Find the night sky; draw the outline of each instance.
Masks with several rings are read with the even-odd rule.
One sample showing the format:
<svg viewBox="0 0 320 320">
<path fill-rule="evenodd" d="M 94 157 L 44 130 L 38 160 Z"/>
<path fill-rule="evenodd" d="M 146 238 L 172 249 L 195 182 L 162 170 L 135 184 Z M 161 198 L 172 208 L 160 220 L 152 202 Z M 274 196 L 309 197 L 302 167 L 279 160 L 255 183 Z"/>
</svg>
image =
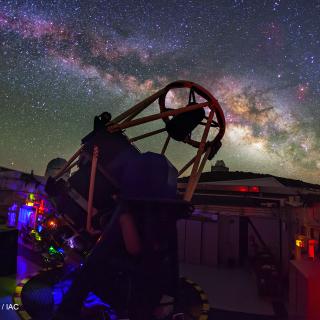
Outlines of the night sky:
<svg viewBox="0 0 320 320">
<path fill-rule="evenodd" d="M 171 81 L 185 79 L 200 83 L 212 92 L 221 104 L 226 116 L 227 126 L 222 148 L 214 160 L 221 159 L 233 170 L 267 173 L 319 183 L 320 161 L 320 1 L 311 0 L 291 1 L 278 0 L 162 1 L 74 1 L 0 1 L 0 108 L 1 112 L 0 131 L 0 166 L 43 174 L 48 161 L 55 157 L 68 158 L 78 148 L 81 138 L 92 129 L 93 116 L 107 110 L 115 116 Z M 181 151 L 180 147 L 169 150 L 176 165 L 186 162 L 196 150 Z M 160 150 L 164 135 L 138 145 L 143 149 Z"/>
</svg>

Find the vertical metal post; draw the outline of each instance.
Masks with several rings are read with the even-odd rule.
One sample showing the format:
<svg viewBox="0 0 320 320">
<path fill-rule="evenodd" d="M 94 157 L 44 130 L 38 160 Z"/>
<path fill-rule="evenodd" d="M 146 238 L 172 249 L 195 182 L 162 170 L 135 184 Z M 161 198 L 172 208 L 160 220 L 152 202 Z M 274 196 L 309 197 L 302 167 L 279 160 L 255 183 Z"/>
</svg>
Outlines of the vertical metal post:
<svg viewBox="0 0 320 320">
<path fill-rule="evenodd" d="M 205 143 L 208 136 L 211 124 L 213 120 L 214 115 L 214 111 L 211 111 L 208 118 L 201 140 L 200 144 L 192 169 L 186 189 L 184 197 L 184 200 L 189 201 L 191 200 L 192 196 L 197 184 L 199 177 L 198 173 L 200 161 L 203 153 L 205 149 Z M 205 159 L 204 164 L 205 162 L 207 159 Z"/>
<path fill-rule="evenodd" d="M 99 148 L 95 144 L 93 152 L 91 168 L 90 181 L 88 199 L 87 219 L 87 221 L 86 228 L 88 232 L 92 232 L 91 220 L 92 222 L 93 208 L 93 199 L 94 193 L 95 181 L 97 166 L 99 152 Z"/>
<path fill-rule="evenodd" d="M 170 136 L 168 135 L 165 142 L 161 152 L 162 155 L 164 155 L 168 146 L 170 140 Z"/>
<path fill-rule="evenodd" d="M 210 146 L 205 153 L 202 158 L 201 163 L 198 168 L 198 170 L 194 177 L 194 183 L 192 184 L 191 191 L 190 190 L 192 196 L 197 186 L 199 179 L 204 168 L 206 162 L 208 158 L 211 151 L 211 150 Z M 190 199 L 191 201 L 191 198 Z"/>
<path fill-rule="evenodd" d="M 282 279 L 283 269 L 282 271 L 283 265 L 282 260 L 283 256 L 282 239 L 283 239 L 282 230 L 282 222 L 281 211 L 279 214 L 279 244 L 280 242 L 279 251 L 279 263 L 280 269 L 279 267 L 280 275 L 280 280 L 282 280 Z"/>
</svg>

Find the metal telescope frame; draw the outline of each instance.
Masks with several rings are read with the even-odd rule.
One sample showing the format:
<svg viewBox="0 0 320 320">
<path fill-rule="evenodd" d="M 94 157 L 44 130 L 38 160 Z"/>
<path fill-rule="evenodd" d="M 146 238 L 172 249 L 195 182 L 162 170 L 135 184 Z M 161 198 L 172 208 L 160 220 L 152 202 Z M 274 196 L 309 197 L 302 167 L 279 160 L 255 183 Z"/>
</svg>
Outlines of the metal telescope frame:
<svg viewBox="0 0 320 320">
<path fill-rule="evenodd" d="M 111 133 L 122 131 L 129 128 L 137 126 L 150 122 L 162 119 L 165 124 L 170 121 L 170 117 L 202 108 L 209 107 L 209 114 L 205 118 L 204 122 L 199 124 L 205 126 L 200 141 L 193 140 L 191 136 L 185 139 L 183 142 L 198 149 L 196 155 L 185 164 L 179 171 L 179 177 L 192 166 L 191 173 L 184 194 L 184 200 L 191 201 L 194 192 L 201 174 L 208 159 L 211 160 L 221 147 L 221 140 L 225 132 L 225 118 L 221 106 L 211 93 L 201 86 L 192 82 L 183 80 L 179 80 L 171 83 L 121 114 L 106 124 L 106 130 Z M 178 88 L 185 88 L 190 90 L 190 97 L 195 97 L 195 92 L 206 101 L 202 103 L 190 103 L 186 106 L 175 109 L 166 108 L 166 97 L 169 91 Z M 91 222 L 93 214 L 93 200 L 95 180 L 99 153 L 98 147 L 96 145 L 93 152 L 88 200 L 87 231 L 92 232 Z M 67 171 L 74 167 L 78 163 L 77 159 L 85 146 L 81 146 L 79 150 L 72 156 L 54 178 L 58 179 Z M 136 117 L 158 99 L 160 111 L 161 112 L 138 118 Z M 165 132 L 165 127 L 128 139 L 132 143 L 139 140 Z M 168 134 L 160 154 L 165 154 L 171 138 Z M 209 133 L 212 128 L 218 130 L 212 141 L 208 140 Z"/>
</svg>

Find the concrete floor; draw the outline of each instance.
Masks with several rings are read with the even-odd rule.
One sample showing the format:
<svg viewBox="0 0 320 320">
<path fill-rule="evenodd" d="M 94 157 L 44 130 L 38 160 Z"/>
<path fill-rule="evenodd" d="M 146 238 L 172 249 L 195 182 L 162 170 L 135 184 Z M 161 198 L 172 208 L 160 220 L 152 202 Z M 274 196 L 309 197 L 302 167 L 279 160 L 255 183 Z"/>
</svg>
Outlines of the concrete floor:
<svg viewBox="0 0 320 320">
<path fill-rule="evenodd" d="M 200 285 L 200 286 L 207 294 L 209 299 L 210 307 L 222 310 L 232 311 L 252 314 L 273 316 L 274 314 L 272 302 L 261 298 L 258 294 L 254 275 L 245 269 L 229 268 L 212 268 L 201 266 L 182 264 L 181 263 L 180 270 L 181 275 L 188 277 Z"/>
</svg>

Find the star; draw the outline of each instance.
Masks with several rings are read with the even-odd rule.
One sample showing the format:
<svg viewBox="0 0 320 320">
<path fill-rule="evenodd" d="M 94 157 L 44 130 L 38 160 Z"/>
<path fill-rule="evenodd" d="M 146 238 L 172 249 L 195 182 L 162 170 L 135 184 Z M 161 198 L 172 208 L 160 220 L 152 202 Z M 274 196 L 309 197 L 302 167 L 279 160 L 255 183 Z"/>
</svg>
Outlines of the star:
<svg viewBox="0 0 320 320">
<path fill-rule="evenodd" d="M 249 170 L 315 182 L 319 180 L 319 137 L 320 70 L 319 66 L 320 36 L 318 19 L 320 6 L 313 1 L 203 1 L 174 1 L 165 8 L 162 1 L 141 1 L 132 6 L 132 1 L 104 0 L 80 1 L 29 1 L 3 0 L 0 4 L 0 79 L 1 117 L 0 166 L 13 166 L 21 170 L 43 174 L 47 164 L 52 158 L 61 157 L 68 158 L 78 148 L 81 138 L 91 130 L 94 116 L 106 111 L 116 116 L 170 82 L 179 79 L 190 79 L 206 87 L 220 102 L 226 115 L 227 129 L 219 155 L 232 170 Z M 168 158 L 173 157 L 178 167 L 195 150 L 183 151 L 168 148 Z M 141 150 L 158 150 L 161 137 L 139 143 Z M 177 104 L 186 102 L 173 95 Z M 154 130 L 154 124 L 146 129 Z"/>
</svg>

